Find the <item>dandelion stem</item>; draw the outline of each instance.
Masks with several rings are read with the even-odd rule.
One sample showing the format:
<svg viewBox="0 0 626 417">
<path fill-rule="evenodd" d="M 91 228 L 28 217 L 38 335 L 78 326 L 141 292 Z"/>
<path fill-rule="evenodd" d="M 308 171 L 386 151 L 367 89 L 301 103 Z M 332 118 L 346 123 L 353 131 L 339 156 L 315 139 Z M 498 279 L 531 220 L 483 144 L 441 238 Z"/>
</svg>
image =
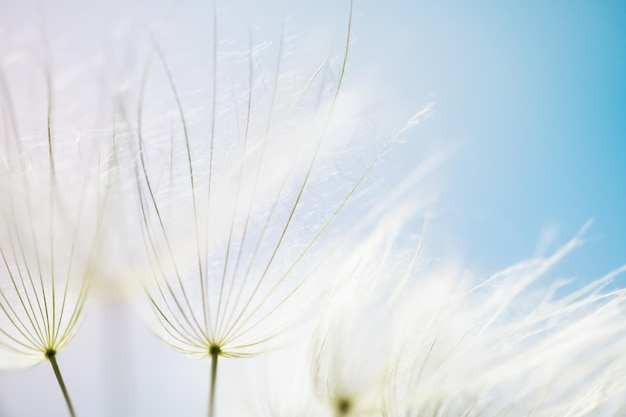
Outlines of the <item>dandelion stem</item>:
<svg viewBox="0 0 626 417">
<path fill-rule="evenodd" d="M 210 346 L 211 364 L 210 390 L 209 399 L 209 404 L 208 417 L 214 417 L 215 395 L 216 384 L 217 370 L 217 366 L 218 358 L 221 352 L 220 346 Z"/>
<path fill-rule="evenodd" d="M 76 415 L 68 393 L 56 359 L 56 352 L 53 350 L 49 350 L 51 351 L 46 352 L 46 356 L 49 360 L 51 364 L 56 377 L 63 394 L 65 400 L 71 417 L 76 417 Z"/>
</svg>

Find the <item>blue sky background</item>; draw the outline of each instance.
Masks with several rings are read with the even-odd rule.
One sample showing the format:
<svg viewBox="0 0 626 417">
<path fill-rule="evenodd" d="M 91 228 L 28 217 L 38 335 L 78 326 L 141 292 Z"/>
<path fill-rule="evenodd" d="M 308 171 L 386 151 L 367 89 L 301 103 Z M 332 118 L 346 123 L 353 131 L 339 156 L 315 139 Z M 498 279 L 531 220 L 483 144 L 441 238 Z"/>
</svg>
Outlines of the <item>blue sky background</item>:
<svg viewBox="0 0 626 417">
<path fill-rule="evenodd" d="M 446 1 L 398 3 L 374 10 L 373 2 L 357 2 L 357 49 L 365 44 L 372 55 L 387 57 L 376 61 L 382 75 L 407 103 L 429 97 L 436 99 L 436 114 L 416 134 L 456 141 L 463 145 L 450 164 L 448 183 L 443 192 L 440 217 L 436 225 L 441 233 L 457 243 L 467 262 L 485 271 L 492 271 L 533 254 L 543 233 L 553 233 L 556 243 L 563 243 L 589 219 L 594 219 L 594 224 L 586 235 L 588 243 L 567 260 L 566 271 L 585 279 L 599 276 L 626 262 L 626 24 L 626 4 L 618 1 L 538 1 L 516 2 L 480 1 L 474 2 Z M 366 34 L 358 34 L 358 28 L 366 28 Z"/>
<path fill-rule="evenodd" d="M 591 218 L 594 224 L 585 235 L 587 242 L 562 264 L 565 276 L 588 282 L 626 263 L 626 23 L 626 3 L 618 1 L 539 1 L 511 2 L 489 1 L 399 1 L 383 3 L 372 0 L 354 2 L 353 41 L 347 78 L 377 81 L 393 104 L 396 125 L 432 99 L 436 103 L 434 116 L 413 132 L 396 162 L 410 168 L 412 151 L 418 160 L 424 140 L 459 147 L 454 156 L 441 170 L 440 202 L 437 216 L 431 225 L 429 238 L 434 246 L 461 257 L 468 266 L 487 274 L 536 254 L 546 254 L 568 240 Z M 249 12 L 274 16 L 284 9 L 294 27 L 311 29 L 330 28 L 336 39 L 341 39 L 348 1 L 344 2 L 319 2 L 314 6 L 285 2 L 275 9 Z"/>
</svg>

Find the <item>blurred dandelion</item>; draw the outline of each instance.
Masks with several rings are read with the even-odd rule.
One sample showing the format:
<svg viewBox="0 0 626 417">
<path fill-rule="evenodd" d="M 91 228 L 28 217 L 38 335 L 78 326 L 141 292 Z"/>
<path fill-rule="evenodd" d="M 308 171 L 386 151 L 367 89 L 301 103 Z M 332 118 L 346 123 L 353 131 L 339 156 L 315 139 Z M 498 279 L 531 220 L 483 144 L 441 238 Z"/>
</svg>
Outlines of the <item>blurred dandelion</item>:
<svg viewBox="0 0 626 417">
<path fill-rule="evenodd" d="M 320 314 L 312 345 L 311 364 L 316 397 L 328 407 L 326 415 L 343 416 L 534 416 L 577 415 L 617 416 L 624 405 L 617 399 L 624 386 L 624 349 L 626 342 L 626 326 L 621 318 L 626 312 L 626 298 L 623 290 L 607 291 L 606 286 L 626 269 L 622 267 L 578 290 L 559 296 L 560 283 L 549 277 L 550 269 L 582 242 L 582 232 L 551 256 L 522 262 L 483 280 L 458 269 L 418 257 L 420 250 L 410 257 L 394 240 L 394 229 L 389 227 L 389 221 L 380 221 L 389 234 L 385 238 L 380 230 L 352 251 L 336 272 L 336 284 Z"/>
<path fill-rule="evenodd" d="M 624 313 L 624 293 L 603 290 L 609 281 L 626 269 L 621 268 L 577 291 L 569 292 L 567 296 L 559 295 L 559 290 L 564 284 L 554 279 L 549 270 L 582 242 L 582 232 L 551 256 L 522 262 L 484 279 L 450 269 L 422 270 L 413 284 L 406 287 L 407 302 L 404 307 L 398 306 L 406 326 L 403 334 L 407 334 L 388 402 L 388 413 L 403 411 L 408 415 L 458 415 L 475 416 L 560 415 L 551 413 L 559 407 L 572 407 L 596 383 L 595 378 L 607 370 L 599 362 L 613 362 L 615 367 L 621 362 L 613 346 L 626 342 L 626 327 L 615 319 Z"/>
</svg>

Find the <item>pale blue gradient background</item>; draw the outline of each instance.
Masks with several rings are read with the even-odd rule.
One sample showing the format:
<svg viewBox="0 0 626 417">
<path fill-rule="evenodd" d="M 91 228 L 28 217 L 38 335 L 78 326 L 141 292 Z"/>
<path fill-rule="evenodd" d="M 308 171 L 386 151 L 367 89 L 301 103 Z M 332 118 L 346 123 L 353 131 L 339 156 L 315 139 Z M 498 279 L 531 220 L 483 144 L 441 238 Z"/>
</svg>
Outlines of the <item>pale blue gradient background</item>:
<svg viewBox="0 0 626 417">
<path fill-rule="evenodd" d="M 382 82 L 394 101 L 398 121 L 431 100 L 435 101 L 435 115 L 411 134 L 400 163 L 410 165 L 411 145 L 417 155 L 424 140 L 434 140 L 457 149 L 453 158 L 441 170 L 442 183 L 438 213 L 429 232 L 435 246 L 446 247 L 481 272 L 491 272 L 533 255 L 548 253 L 573 236 L 591 218 L 594 224 L 585 235 L 587 243 L 566 260 L 565 275 L 585 281 L 602 275 L 626 262 L 626 3 L 618 1 L 541 1 L 507 2 L 492 1 L 390 2 L 355 1 L 354 39 L 348 76 Z M 337 4 L 333 7 L 292 7 L 295 19 L 300 20 L 303 9 L 312 21 L 322 21 L 330 9 L 335 28 L 340 27 L 346 6 Z"/>
<path fill-rule="evenodd" d="M 438 210 L 429 227 L 428 238 L 432 251 L 457 256 L 473 270 L 489 273 L 542 251 L 541 236 L 554 236 L 547 252 L 568 240 L 590 218 L 596 219 L 585 244 L 562 264 L 565 275 L 586 282 L 626 263 L 626 3 L 618 1 L 495 1 L 389 2 L 356 0 L 354 14 L 353 42 L 347 82 L 370 81 L 385 88 L 386 108 L 369 110 L 387 126 L 398 126 L 415 111 L 433 99 L 436 103 L 434 115 L 413 131 L 386 166 L 392 174 L 407 172 L 420 157 L 424 141 L 454 147 L 455 153 L 437 174 L 440 178 Z M 114 415 L 128 406 L 141 416 L 205 415 L 209 363 L 183 357 L 158 343 L 128 311 L 111 301 L 93 311 L 72 345 L 58 356 L 80 416 Z M 165 18 L 170 2 L 157 1 L 94 3 L 63 0 L 48 3 L 47 15 L 50 31 L 77 55 L 99 54 L 111 29 L 120 26 L 142 36 Z M 312 4 L 280 2 L 259 6 L 240 0 L 223 4 L 230 19 L 239 12 L 246 24 L 252 21 L 276 38 L 284 14 L 290 16 L 289 25 L 311 38 L 320 30 L 338 44 L 343 41 L 348 1 L 325 0 Z M 66 411 L 47 363 L 29 370 L 0 372 L 0 416 L 65 415 Z M 38 23 L 34 1 L 0 0 L 0 34 L 4 36 L 34 29 Z M 183 2 L 172 27 L 186 37 L 211 17 L 210 3 Z M 224 360 L 224 370 L 238 366 Z M 209 38 L 197 41 L 210 49 Z M 112 320 L 127 326 L 109 326 Z M 211 32 L 207 21 L 204 33 Z"/>
<path fill-rule="evenodd" d="M 362 27 L 379 28 L 378 34 L 369 30 L 359 38 L 371 54 L 384 57 L 382 75 L 391 82 L 391 87 L 408 102 L 430 96 L 437 100 L 436 114 L 419 133 L 459 141 L 463 146 L 451 164 L 452 170 L 442 201 L 442 213 L 437 226 L 457 242 L 468 263 L 480 266 L 481 270 L 492 270 L 533 254 L 543 229 L 555 231 L 555 243 L 564 242 L 590 218 L 596 219 L 587 236 L 587 244 L 568 259 L 567 271 L 584 279 L 596 277 L 626 262 L 626 3 L 615 1 L 538 1 L 516 2 L 479 1 L 475 2 L 446 1 L 442 2 L 410 2 L 364 12 Z"/>
</svg>

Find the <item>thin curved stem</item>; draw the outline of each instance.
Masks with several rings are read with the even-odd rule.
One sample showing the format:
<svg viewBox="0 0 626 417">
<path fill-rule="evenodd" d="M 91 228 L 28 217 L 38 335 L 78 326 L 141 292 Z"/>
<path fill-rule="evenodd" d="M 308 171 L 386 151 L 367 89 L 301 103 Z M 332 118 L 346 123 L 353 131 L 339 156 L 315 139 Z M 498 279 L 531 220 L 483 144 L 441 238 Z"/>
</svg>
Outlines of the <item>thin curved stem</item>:
<svg viewBox="0 0 626 417">
<path fill-rule="evenodd" d="M 71 417 L 76 417 L 76 415 L 71 401 L 68 393 L 56 359 L 56 351 L 50 351 L 46 353 L 46 357 L 49 359 L 65 400 Z"/>
</svg>

